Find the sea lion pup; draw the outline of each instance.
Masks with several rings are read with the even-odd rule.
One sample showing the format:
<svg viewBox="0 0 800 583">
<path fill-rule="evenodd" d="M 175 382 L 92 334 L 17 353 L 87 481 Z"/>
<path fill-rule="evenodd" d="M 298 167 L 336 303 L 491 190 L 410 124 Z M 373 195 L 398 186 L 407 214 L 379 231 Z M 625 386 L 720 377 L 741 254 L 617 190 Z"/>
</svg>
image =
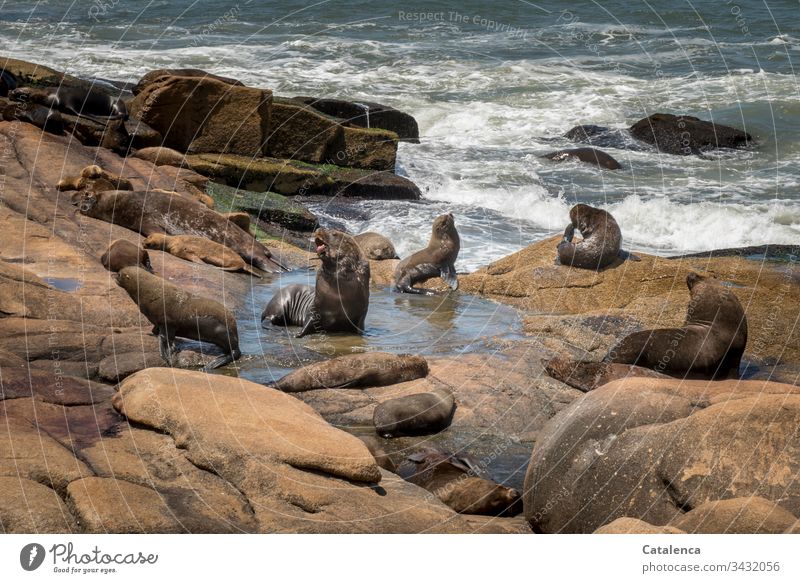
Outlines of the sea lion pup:
<svg viewBox="0 0 800 583">
<path fill-rule="evenodd" d="M 408 457 L 398 465 L 397 473 L 406 480 L 424 488 L 434 494 L 443 502 L 459 513 L 501 516 L 512 516 L 522 512 L 522 502 L 520 493 L 514 489 L 503 486 L 485 478 L 472 457 L 464 453 L 453 454 L 432 448 L 423 448 Z"/>
<path fill-rule="evenodd" d="M 571 222 L 566 228 L 563 239 L 557 248 L 557 259 L 563 265 L 587 269 L 600 270 L 613 263 L 618 257 L 639 261 L 638 257 L 621 250 L 622 237 L 620 228 L 611 214 L 603 210 L 584 204 L 576 204 L 570 211 Z M 581 233 L 583 240 L 577 243 L 572 243 L 576 227 Z"/>
<path fill-rule="evenodd" d="M 742 355 L 747 343 L 747 321 L 743 308 L 734 293 L 714 279 L 707 278 L 692 272 L 687 275 L 686 282 L 690 292 L 690 300 L 684 325 L 679 328 L 656 329 L 637 332 L 627 336 L 613 348 L 605 358 L 606 362 L 627 363 L 649 368 L 657 372 L 679 377 L 715 379 L 737 377 Z"/>
<path fill-rule="evenodd" d="M 55 88 L 44 88 L 22 87 L 9 92 L 9 98 L 15 101 L 25 101 L 39 104 L 56 109 L 64 113 L 86 118 L 99 123 L 105 123 L 112 120 L 124 120 L 128 118 L 127 108 L 122 100 L 108 94 L 88 88 L 62 86 Z"/>
<path fill-rule="evenodd" d="M 422 356 L 377 352 L 370 352 L 361 354 L 351 354 L 308 365 L 289 373 L 274 383 L 274 387 L 285 392 L 299 392 L 327 388 L 358 388 L 386 386 L 426 377 L 429 371 L 427 362 Z"/>
<path fill-rule="evenodd" d="M 73 196 L 73 202 L 84 215 L 131 229 L 146 237 L 154 233 L 173 235 L 192 235 L 203 236 L 229 247 L 250 265 L 266 272 L 289 271 L 271 257 L 269 249 L 250 235 L 218 213 L 199 202 L 190 198 L 156 191 L 135 191 L 113 190 L 101 192 L 80 192 Z"/>
<path fill-rule="evenodd" d="M 389 239 L 375 232 L 366 232 L 354 236 L 353 238 L 359 246 L 366 257 L 371 260 L 376 260 L 397 259 L 398 257 L 394 246 Z"/>
<path fill-rule="evenodd" d="M 238 359 L 240 355 L 237 326 L 234 314 L 217 301 L 192 295 L 158 277 L 138 267 L 124 267 L 117 276 L 118 283 L 138 305 L 141 312 L 154 326 L 153 332 L 158 336 L 161 355 L 168 364 L 173 365 L 174 340 L 178 337 L 213 343 L 227 353 L 217 358 L 202 369 L 208 371 Z"/>
<path fill-rule="evenodd" d="M 426 248 L 413 254 L 399 263 L 395 269 L 394 278 L 394 286 L 398 291 L 419 294 L 434 295 L 433 291 L 413 288 L 414 284 L 439 275 L 453 291 L 458 289 L 458 280 L 454 264 L 460 249 L 460 239 L 454 223 L 454 217 L 451 213 L 442 215 L 436 218 L 433 224 L 431 238 Z"/>
<path fill-rule="evenodd" d="M 80 191 L 133 190 L 132 183 L 128 180 L 119 176 L 106 171 L 97 165 L 91 165 L 83 168 L 79 177 L 67 177 L 59 181 L 56 187 L 58 191 Z"/>
<path fill-rule="evenodd" d="M 229 248 L 204 237 L 185 235 L 168 236 L 161 233 L 153 233 L 146 238 L 143 243 L 144 248 L 164 251 L 172 255 L 188 261 L 212 265 L 227 271 L 247 273 L 261 279 L 261 276 L 254 272 L 239 255 Z"/>
<path fill-rule="evenodd" d="M 613 170 L 622 168 L 618 161 L 608 154 L 600 150 L 587 147 L 585 148 L 565 149 L 549 153 L 542 156 L 553 161 L 559 162 L 567 160 L 577 160 L 595 165 L 599 167 Z"/>
<path fill-rule="evenodd" d="M 148 252 L 128 240 L 118 239 L 111 243 L 101 258 L 102 265 L 108 270 L 114 272 L 118 272 L 125 267 L 134 266 L 139 266 L 152 274 L 153 271 Z"/>
<path fill-rule="evenodd" d="M 433 434 L 443 430 L 449 426 L 455 411 L 455 402 L 452 392 L 446 389 L 438 388 L 430 392 L 414 394 L 388 400 L 378 405 L 374 410 L 373 421 L 377 433 L 383 437 L 412 436 Z"/>
</svg>

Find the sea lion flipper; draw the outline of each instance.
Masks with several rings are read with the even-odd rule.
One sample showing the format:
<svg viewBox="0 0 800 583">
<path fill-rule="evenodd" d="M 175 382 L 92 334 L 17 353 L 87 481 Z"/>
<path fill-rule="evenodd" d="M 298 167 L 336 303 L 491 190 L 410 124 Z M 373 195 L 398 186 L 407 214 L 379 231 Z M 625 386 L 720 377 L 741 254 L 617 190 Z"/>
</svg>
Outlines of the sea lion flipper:
<svg viewBox="0 0 800 583">
<path fill-rule="evenodd" d="M 624 250 L 620 249 L 618 256 L 623 260 L 638 261 L 636 262 L 641 261 L 640 257 L 634 254 Z"/>
<path fill-rule="evenodd" d="M 442 264 L 440 271 L 440 276 L 443 281 L 453 290 L 457 290 L 459 285 L 456 271 L 455 267 L 452 263 L 450 264 Z"/>
</svg>

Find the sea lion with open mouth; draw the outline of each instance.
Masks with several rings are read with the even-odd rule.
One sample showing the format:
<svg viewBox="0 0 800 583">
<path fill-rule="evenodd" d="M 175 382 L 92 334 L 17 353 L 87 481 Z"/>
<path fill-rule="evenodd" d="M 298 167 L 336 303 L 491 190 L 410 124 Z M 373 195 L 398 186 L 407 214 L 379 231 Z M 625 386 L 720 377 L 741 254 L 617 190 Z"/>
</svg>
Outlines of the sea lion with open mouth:
<svg viewBox="0 0 800 583">
<path fill-rule="evenodd" d="M 437 276 L 441 277 L 453 291 L 458 289 L 458 281 L 455 268 L 455 264 L 460 248 L 460 238 L 456 229 L 452 213 L 442 215 L 436 218 L 433 224 L 431 237 L 428 246 L 424 249 L 399 262 L 395 270 L 394 277 L 394 286 L 396 290 L 407 293 L 434 295 L 433 291 L 414 288 L 415 284 Z"/>
</svg>

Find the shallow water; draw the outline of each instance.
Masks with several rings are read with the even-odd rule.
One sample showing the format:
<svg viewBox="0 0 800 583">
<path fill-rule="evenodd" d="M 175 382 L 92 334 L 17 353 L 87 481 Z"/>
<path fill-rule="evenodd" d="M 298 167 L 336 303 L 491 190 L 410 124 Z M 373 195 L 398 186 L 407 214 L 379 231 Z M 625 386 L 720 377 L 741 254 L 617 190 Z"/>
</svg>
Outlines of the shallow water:
<svg viewBox="0 0 800 583">
<path fill-rule="evenodd" d="M 42 279 L 48 284 L 61 291 L 70 292 L 75 291 L 83 286 L 83 281 L 75 278 L 67 278 L 45 277 Z"/>
</svg>

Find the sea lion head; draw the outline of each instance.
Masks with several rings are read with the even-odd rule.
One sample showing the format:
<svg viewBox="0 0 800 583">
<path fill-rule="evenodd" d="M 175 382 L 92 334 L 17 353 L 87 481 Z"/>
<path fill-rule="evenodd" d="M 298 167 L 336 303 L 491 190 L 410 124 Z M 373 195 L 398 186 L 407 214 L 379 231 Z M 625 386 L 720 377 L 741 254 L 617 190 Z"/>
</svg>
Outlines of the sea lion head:
<svg viewBox="0 0 800 583">
<path fill-rule="evenodd" d="M 99 201 L 99 197 L 97 193 L 93 192 L 79 191 L 72 196 L 72 203 L 78 206 L 81 214 L 89 214 Z"/>
<path fill-rule="evenodd" d="M 144 240 L 142 244 L 145 249 L 149 249 L 164 250 L 167 242 L 167 235 L 160 233 L 152 233 Z"/>
<path fill-rule="evenodd" d="M 332 270 L 347 269 L 356 270 L 365 260 L 359 246 L 351 236 L 343 232 L 331 229 L 318 229 L 314 234 L 314 242 L 316 251 L 322 262 L 324 269 Z"/>
<path fill-rule="evenodd" d="M 687 286 L 690 291 L 699 283 L 707 280 L 708 278 L 699 274 L 695 272 L 691 272 L 687 275 L 686 280 Z"/>
<path fill-rule="evenodd" d="M 597 212 L 597 209 L 585 204 L 576 204 L 570 211 L 570 218 L 573 226 L 579 230 L 584 238 L 587 238 L 592 232 L 591 222 L 590 217 Z"/>
<path fill-rule="evenodd" d="M 33 88 L 29 87 L 21 87 L 12 90 L 8 92 L 8 98 L 13 101 L 24 102 L 29 101 L 33 92 Z"/>
<path fill-rule="evenodd" d="M 432 230 L 432 236 L 436 239 L 442 240 L 443 239 L 452 239 L 458 236 L 454 221 L 454 215 L 451 213 L 447 213 L 439 216 L 434 220 Z"/>
<path fill-rule="evenodd" d="M 84 168 L 81 172 L 81 176 L 85 178 L 92 179 L 97 179 L 102 177 L 104 173 L 103 169 L 97 165 L 91 165 Z"/>
</svg>

